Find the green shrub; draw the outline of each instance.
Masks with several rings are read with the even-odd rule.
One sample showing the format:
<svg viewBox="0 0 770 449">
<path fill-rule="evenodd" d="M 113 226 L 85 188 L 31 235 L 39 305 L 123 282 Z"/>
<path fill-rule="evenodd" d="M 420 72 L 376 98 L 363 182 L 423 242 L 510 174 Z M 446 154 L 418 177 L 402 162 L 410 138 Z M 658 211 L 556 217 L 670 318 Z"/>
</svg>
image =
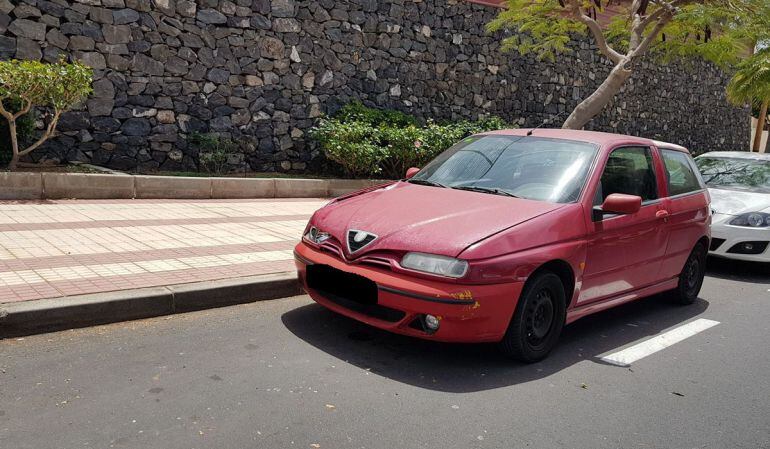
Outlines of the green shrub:
<svg viewBox="0 0 770 449">
<path fill-rule="evenodd" d="M 230 139 L 222 139 L 217 134 L 211 133 L 199 133 L 195 132 L 190 134 L 187 141 L 193 146 L 198 149 L 199 169 L 208 173 L 221 174 L 227 172 L 227 165 L 229 157 L 237 152 L 237 145 Z"/>
<path fill-rule="evenodd" d="M 357 177 L 368 176 L 381 176 L 389 178 L 402 178 L 409 167 L 424 165 L 437 155 L 468 135 L 495 129 L 501 129 L 509 126 L 501 119 L 494 116 L 476 121 L 462 121 L 445 124 L 440 124 L 430 121 L 424 126 L 419 126 L 416 118 L 397 111 L 372 109 L 357 103 L 352 103 L 342 108 L 334 117 L 321 120 L 320 124 L 311 130 L 311 136 L 318 141 L 327 158 L 341 165 L 348 175 Z"/>
<path fill-rule="evenodd" d="M 416 118 L 399 111 L 382 109 L 376 109 L 367 107 L 359 102 L 353 102 L 346 105 L 337 112 L 334 116 L 336 120 L 347 122 L 353 121 L 365 123 L 374 126 L 378 126 L 384 124 L 394 126 L 402 126 L 417 125 Z"/>
<path fill-rule="evenodd" d="M 20 157 L 30 153 L 53 135 L 61 114 L 73 108 L 91 93 L 92 69 L 78 62 L 70 64 L 64 60 L 51 64 L 34 61 L 0 61 L 0 115 L 6 120 L 11 152 L 11 157 L 8 165 L 11 170 L 15 168 Z M 47 108 L 47 125 L 38 139 L 26 147 L 20 145 L 19 125 L 27 126 L 19 121 L 36 107 Z"/>
</svg>

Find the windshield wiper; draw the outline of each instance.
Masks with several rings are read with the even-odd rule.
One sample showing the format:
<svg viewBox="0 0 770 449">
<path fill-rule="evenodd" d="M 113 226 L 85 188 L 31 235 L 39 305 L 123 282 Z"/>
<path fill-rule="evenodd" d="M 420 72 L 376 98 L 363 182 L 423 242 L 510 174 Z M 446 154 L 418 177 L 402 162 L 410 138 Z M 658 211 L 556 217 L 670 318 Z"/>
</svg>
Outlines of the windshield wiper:
<svg viewBox="0 0 770 449">
<path fill-rule="evenodd" d="M 421 185 L 431 186 L 445 188 L 449 187 L 445 185 L 437 182 L 419 179 L 411 179 L 407 180 L 407 182 Z"/>
<path fill-rule="evenodd" d="M 507 191 L 501 189 L 485 187 L 477 186 L 457 186 L 452 188 L 454 189 L 472 191 L 500 195 L 512 197 L 519 198 L 519 197 Z"/>
</svg>

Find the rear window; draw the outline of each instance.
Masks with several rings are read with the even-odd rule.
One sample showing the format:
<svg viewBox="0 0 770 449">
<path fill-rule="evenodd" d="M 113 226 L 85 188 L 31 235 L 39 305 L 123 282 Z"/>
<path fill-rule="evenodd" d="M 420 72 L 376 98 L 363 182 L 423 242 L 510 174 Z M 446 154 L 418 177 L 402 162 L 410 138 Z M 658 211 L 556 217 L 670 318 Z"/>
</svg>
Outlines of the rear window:
<svg viewBox="0 0 770 449">
<path fill-rule="evenodd" d="M 701 190 L 704 188 L 689 155 L 678 151 L 662 149 L 661 154 L 665 165 L 669 196 L 675 196 Z"/>
</svg>

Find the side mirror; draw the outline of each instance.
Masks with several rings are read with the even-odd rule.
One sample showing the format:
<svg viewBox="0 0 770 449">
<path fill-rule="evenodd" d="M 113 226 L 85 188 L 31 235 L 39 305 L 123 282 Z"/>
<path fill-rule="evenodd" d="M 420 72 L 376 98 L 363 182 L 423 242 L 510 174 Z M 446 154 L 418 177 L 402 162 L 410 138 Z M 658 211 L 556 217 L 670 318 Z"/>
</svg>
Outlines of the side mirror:
<svg viewBox="0 0 770 449">
<path fill-rule="evenodd" d="M 633 214 L 637 212 L 641 209 L 642 198 L 639 196 L 616 193 L 614 194 L 610 194 L 605 200 L 601 207 L 594 207 L 593 212 L 593 221 L 602 221 L 604 214 L 610 213 L 617 214 Z"/>
<path fill-rule="evenodd" d="M 410 179 L 420 171 L 420 168 L 414 167 L 410 167 L 406 172 L 405 179 Z"/>
</svg>

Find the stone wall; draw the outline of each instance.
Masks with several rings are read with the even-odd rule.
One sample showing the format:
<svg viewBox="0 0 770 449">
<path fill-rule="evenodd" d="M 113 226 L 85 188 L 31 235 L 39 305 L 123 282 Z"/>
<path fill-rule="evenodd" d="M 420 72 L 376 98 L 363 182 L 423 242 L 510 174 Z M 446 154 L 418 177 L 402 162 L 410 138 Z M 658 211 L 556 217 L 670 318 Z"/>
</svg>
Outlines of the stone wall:
<svg viewBox="0 0 770 449">
<path fill-rule="evenodd" d="M 319 0 L 0 0 L 0 58 L 56 60 L 63 54 L 86 62 L 95 69 L 94 93 L 82 109 L 65 115 L 59 127 L 63 134 L 36 153 L 35 158 L 81 160 L 125 170 L 175 170 L 196 168 L 197 150 L 187 142 L 191 132 L 219 132 L 238 141 L 243 153 L 232 157 L 231 164 L 260 171 L 319 170 L 324 159 L 306 135 L 321 114 L 332 112 L 354 98 L 370 105 L 400 109 L 424 118 L 446 119 L 475 118 L 483 114 L 495 114 L 529 127 L 559 113 L 561 122 L 572 107 L 596 87 L 610 69 L 587 40 L 572 43 L 573 53 L 551 62 L 537 62 L 533 57 L 499 52 L 499 37 L 486 35 L 483 28 L 497 10 L 456 0 Z M 745 111 L 730 107 L 723 97 L 727 76 L 708 64 L 697 62 L 688 67 L 643 64 L 610 109 L 590 124 L 590 128 L 657 138 L 683 144 L 697 151 L 746 148 L 749 131 Z"/>
</svg>

